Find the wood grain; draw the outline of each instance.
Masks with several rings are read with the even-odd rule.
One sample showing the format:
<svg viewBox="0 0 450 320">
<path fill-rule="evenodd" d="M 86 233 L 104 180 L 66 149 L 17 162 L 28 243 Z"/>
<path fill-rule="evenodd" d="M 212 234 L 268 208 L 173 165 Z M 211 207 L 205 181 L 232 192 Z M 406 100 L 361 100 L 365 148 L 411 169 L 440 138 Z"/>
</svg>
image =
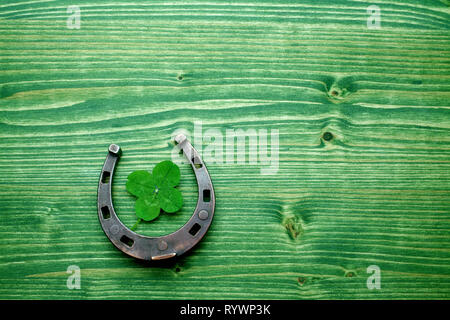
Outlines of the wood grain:
<svg viewBox="0 0 450 320">
<path fill-rule="evenodd" d="M 81 9 L 81 29 L 66 29 L 67 9 L 74 1 L 3 1 L 0 6 L 0 298 L 5 299 L 174 299 L 243 299 L 376 299 L 450 299 L 450 2 L 425 0 L 372 1 L 381 8 L 381 30 L 367 30 L 367 2 L 336 0 L 277 1 L 263 2 L 250 0 L 225 3 L 211 1 L 117 2 L 77 1 Z M 215 219 L 205 239 L 189 254 L 172 264 L 150 267 L 127 257 L 115 249 L 102 232 L 96 216 L 96 193 L 98 178 L 110 142 L 119 144 L 125 152 L 117 169 L 113 191 L 115 208 L 126 225 L 134 224 L 133 199 L 125 190 L 126 175 L 137 169 L 151 169 L 157 162 L 171 158 L 171 134 L 180 127 L 193 131 L 195 121 L 202 121 L 203 130 L 252 129 L 280 130 L 279 167 L 277 175 L 261 175 L 260 165 L 207 164 L 215 187 L 217 202 Z M 178 229 L 190 216 L 197 202 L 195 179 L 190 169 L 183 165 L 180 189 L 186 202 L 181 212 L 173 215 L 163 214 L 152 224 L 141 224 L 138 231 L 147 235 L 161 235 Z M 367 266 L 378 265 L 381 269 L 381 290 L 367 290 Z M 69 290 L 66 286 L 68 265 L 81 267 L 81 290 Z M 326 131 L 334 136 L 329 142 L 322 138 Z"/>
</svg>

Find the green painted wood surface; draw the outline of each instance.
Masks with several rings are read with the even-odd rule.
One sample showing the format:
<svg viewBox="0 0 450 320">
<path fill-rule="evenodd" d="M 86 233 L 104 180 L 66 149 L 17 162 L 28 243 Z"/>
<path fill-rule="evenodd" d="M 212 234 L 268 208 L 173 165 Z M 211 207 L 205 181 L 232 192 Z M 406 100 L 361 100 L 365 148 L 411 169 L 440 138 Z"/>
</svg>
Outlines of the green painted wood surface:
<svg viewBox="0 0 450 320">
<path fill-rule="evenodd" d="M 367 299 L 450 298 L 450 13 L 448 1 L 414 0 L 365 2 L 337 0 L 267 1 L 135 1 L 131 3 L 115 1 L 1 1 L 0 11 L 0 298 L 63 299 L 129 298 L 140 299 L 203 298 L 260 298 L 264 299 L 359 298 Z M 133 198 L 125 192 L 126 175 L 137 169 L 150 169 L 158 162 L 170 158 L 172 133 L 181 127 L 193 131 L 194 121 L 202 121 L 203 129 L 279 129 L 279 172 L 275 175 L 261 175 L 259 165 L 208 164 L 217 195 L 216 217 L 205 239 L 189 254 L 169 266 L 149 267 L 123 255 L 105 237 L 96 218 L 96 192 L 99 174 L 110 142 L 120 144 L 124 151 L 113 187 L 114 203 L 120 217 L 129 227 L 134 223 Z M 190 168 L 183 166 L 181 188 L 186 202 L 181 212 L 174 215 L 163 214 L 156 222 L 139 226 L 140 233 L 159 236 L 178 229 L 190 216 L 196 202 L 195 180 Z M 366 25 L 368 4 L 377 4 L 381 10 L 381 30 L 368 30 Z M 67 5 L 81 6 L 81 29 L 66 29 Z M 381 269 L 381 290 L 368 290 L 366 267 L 377 264 Z M 69 290 L 66 286 L 68 265 L 81 267 L 81 290 Z M 332 141 L 322 139 L 323 132 L 332 132 Z"/>
</svg>

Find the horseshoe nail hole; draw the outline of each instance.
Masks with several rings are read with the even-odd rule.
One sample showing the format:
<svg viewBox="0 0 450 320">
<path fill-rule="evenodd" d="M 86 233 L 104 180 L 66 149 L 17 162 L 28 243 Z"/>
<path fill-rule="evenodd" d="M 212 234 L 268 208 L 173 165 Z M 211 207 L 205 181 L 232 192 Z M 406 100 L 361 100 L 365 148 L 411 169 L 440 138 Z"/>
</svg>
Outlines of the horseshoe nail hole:
<svg viewBox="0 0 450 320">
<path fill-rule="evenodd" d="M 176 273 L 179 273 L 181 270 L 178 266 L 175 270 Z"/>
<path fill-rule="evenodd" d="M 102 175 L 102 179 L 101 182 L 105 184 L 108 184 L 110 180 L 110 175 L 112 174 L 108 171 L 104 171 Z"/>
<path fill-rule="evenodd" d="M 108 207 L 109 206 L 103 206 L 101 209 L 102 215 L 104 219 L 109 219 L 110 217 L 110 211 Z"/>
<path fill-rule="evenodd" d="M 177 78 L 177 80 L 182 81 L 183 80 L 183 76 L 182 75 L 178 75 Z"/>
<path fill-rule="evenodd" d="M 120 241 L 129 247 L 132 247 L 134 243 L 134 240 L 133 240 L 125 235 L 123 235 L 120 239 Z"/>
<path fill-rule="evenodd" d="M 334 137 L 332 133 L 330 132 L 325 132 L 322 137 L 325 141 L 331 141 L 333 138 Z"/>
<path fill-rule="evenodd" d="M 210 202 L 211 198 L 211 193 L 209 189 L 204 189 L 203 192 L 203 202 Z"/>
<path fill-rule="evenodd" d="M 195 223 L 191 228 L 189 231 L 189 233 L 193 236 L 194 236 L 198 233 L 201 228 L 201 226 L 197 223 Z"/>
<path fill-rule="evenodd" d="M 192 163 L 193 163 L 196 169 L 202 168 L 202 164 L 199 158 L 197 157 L 193 157 L 192 159 Z"/>
</svg>

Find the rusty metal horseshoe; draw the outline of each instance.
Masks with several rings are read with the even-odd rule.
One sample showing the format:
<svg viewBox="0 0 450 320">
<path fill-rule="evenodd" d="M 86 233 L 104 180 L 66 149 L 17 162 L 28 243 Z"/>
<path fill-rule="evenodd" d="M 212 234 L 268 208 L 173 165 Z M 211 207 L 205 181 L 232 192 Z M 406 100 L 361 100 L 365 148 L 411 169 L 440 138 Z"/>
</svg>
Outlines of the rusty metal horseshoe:
<svg viewBox="0 0 450 320">
<path fill-rule="evenodd" d="M 122 153 L 121 147 L 112 143 L 109 147 L 108 153 L 101 172 L 98 188 L 98 217 L 104 233 L 117 248 L 126 254 L 141 260 L 160 260 L 167 259 L 182 255 L 193 247 L 204 237 L 210 226 L 214 215 L 215 205 L 215 196 L 212 183 L 206 167 L 198 153 L 184 135 L 181 134 L 175 137 L 175 141 L 191 165 L 197 181 L 199 197 L 194 213 L 186 224 L 173 233 L 159 237 L 150 237 L 137 234 L 124 225 L 118 217 L 113 207 L 111 189 L 115 167 Z"/>
</svg>

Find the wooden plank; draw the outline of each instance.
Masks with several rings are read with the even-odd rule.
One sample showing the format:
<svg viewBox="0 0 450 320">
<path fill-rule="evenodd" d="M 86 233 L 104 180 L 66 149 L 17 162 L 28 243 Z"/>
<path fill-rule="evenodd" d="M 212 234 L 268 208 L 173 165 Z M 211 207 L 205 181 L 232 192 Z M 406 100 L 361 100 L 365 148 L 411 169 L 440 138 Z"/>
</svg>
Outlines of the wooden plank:
<svg viewBox="0 0 450 320">
<path fill-rule="evenodd" d="M 275 1 L 265 2 L 248 0 L 229 3 L 198 1 L 111 3 L 80 1 L 81 29 L 67 29 L 67 8 L 73 1 L 3 1 L 0 5 L 0 178 L 0 299 L 108 298 L 143 299 L 197 298 L 307 299 L 314 298 L 403 299 L 407 298 L 446 299 L 450 298 L 450 103 L 450 42 L 448 1 L 375 1 L 381 10 L 381 29 L 367 29 L 367 2 L 336 0 Z M 136 169 L 151 169 L 157 162 L 171 158 L 171 137 L 178 128 L 194 131 L 194 122 L 201 122 L 203 133 L 212 128 L 225 136 L 227 130 L 279 130 L 279 169 L 275 175 L 261 175 L 261 164 L 207 163 L 215 188 L 217 200 L 216 216 L 206 238 L 190 254 L 167 266 L 149 267 L 118 252 L 103 234 L 96 216 L 96 191 L 98 178 L 109 143 L 117 143 L 125 150 L 116 174 L 113 192 L 115 208 L 126 225 L 134 224 L 133 199 L 125 190 L 126 176 Z M 140 225 L 139 232 L 148 235 L 161 235 L 176 230 L 189 218 L 197 202 L 195 180 L 190 168 L 182 166 L 181 190 L 186 202 L 181 212 L 173 215 L 163 214 L 154 222 Z M 69 290 L 66 285 L 68 265 L 81 267 L 81 290 Z M 381 268 L 381 290 L 368 290 L 366 283 L 370 264 Z M 332 140 L 323 139 L 324 132 L 331 132 Z"/>
</svg>

